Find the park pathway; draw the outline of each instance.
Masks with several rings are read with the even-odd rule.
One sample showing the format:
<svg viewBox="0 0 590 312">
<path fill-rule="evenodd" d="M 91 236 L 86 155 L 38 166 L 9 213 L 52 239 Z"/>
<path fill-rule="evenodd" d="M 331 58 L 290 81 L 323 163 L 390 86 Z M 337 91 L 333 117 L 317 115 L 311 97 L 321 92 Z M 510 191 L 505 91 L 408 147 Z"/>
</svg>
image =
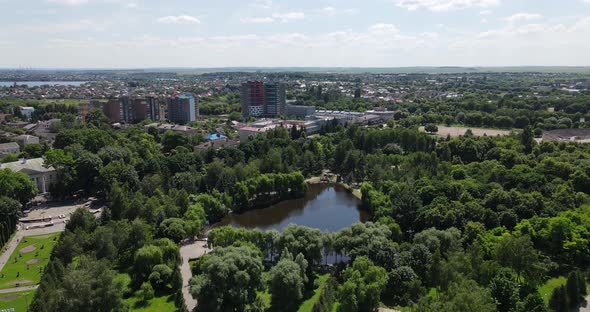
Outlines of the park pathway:
<svg viewBox="0 0 590 312">
<path fill-rule="evenodd" d="M 9 260 L 11 256 L 16 249 L 19 243 L 24 237 L 28 236 L 32 236 L 49 234 L 63 231 L 66 225 L 62 222 L 56 223 L 54 226 L 25 230 L 22 226 L 17 230 L 9 243 L 5 246 L 0 255 L 0 272 Z M 0 294 L 5 293 L 9 293 L 36 289 L 38 285 L 31 286 L 17 287 L 5 289 L 0 290 Z"/>
<path fill-rule="evenodd" d="M 32 286 L 28 286 L 18 287 L 6 289 L 2 289 L 0 290 L 0 294 L 3 294 L 17 292 L 33 290 L 37 289 L 40 286 L 38 285 L 34 285 Z"/>
<path fill-rule="evenodd" d="M 194 242 L 181 246 L 180 251 L 181 259 L 181 265 L 180 269 L 183 281 L 182 290 L 184 300 L 187 307 L 188 311 L 193 311 L 197 304 L 197 302 L 190 293 L 190 281 L 192 274 L 190 267 L 189 260 L 198 258 L 211 251 L 207 246 L 207 242 L 203 241 L 194 241 Z"/>
</svg>

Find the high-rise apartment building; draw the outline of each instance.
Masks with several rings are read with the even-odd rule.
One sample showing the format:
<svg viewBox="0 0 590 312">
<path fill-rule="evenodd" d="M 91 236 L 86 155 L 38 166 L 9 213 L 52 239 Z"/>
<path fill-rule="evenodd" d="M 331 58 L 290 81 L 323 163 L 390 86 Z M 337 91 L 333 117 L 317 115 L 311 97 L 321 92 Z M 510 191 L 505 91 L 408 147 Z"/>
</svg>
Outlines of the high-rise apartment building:
<svg viewBox="0 0 590 312">
<path fill-rule="evenodd" d="M 270 117 L 276 117 L 279 115 L 284 115 L 286 103 L 286 94 L 285 85 L 280 83 L 264 83 L 264 103 L 265 101 L 264 109 L 264 115 Z"/>
<path fill-rule="evenodd" d="M 199 117 L 198 101 L 192 93 L 184 93 L 168 99 L 168 120 L 173 123 L 184 124 L 194 121 Z"/>
<path fill-rule="evenodd" d="M 255 82 L 247 82 L 241 85 L 242 113 L 243 117 L 276 117 L 283 114 L 285 110 L 286 94 L 285 85 L 280 83 L 266 83 L 254 81 Z"/>
<path fill-rule="evenodd" d="M 143 98 L 131 99 L 128 97 L 122 97 L 117 99 L 111 99 L 103 105 L 103 111 L 112 123 L 119 123 L 123 122 L 129 124 L 139 122 L 148 119 L 156 121 L 160 119 L 160 108 L 158 99 L 150 97 L 151 98 Z"/>
</svg>

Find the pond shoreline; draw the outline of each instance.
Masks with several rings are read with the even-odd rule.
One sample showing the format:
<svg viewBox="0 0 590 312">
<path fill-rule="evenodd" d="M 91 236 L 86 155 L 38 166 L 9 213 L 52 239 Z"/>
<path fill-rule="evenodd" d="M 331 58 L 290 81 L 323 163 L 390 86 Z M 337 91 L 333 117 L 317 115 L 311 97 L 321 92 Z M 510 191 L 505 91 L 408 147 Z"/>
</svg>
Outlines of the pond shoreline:
<svg viewBox="0 0 590 312">
<path fill-rule="evenodd" d="M 290 223 L 331 231 L 335 231 L 354 223 L 369 221 L 370 217 L 366 210 L 362 209 L 360 200 L 350 189 L 340 183 L 319 182 L 312 180 L 310 184 L 308 180 L 309 189 L 303 197 L 284 200 L 268 207 L 253 209 L 242 212 L 232 212 L 217 222 L 211 225 L 207 230 L 226 225 L 251 229 L 258 228 L 263 230 L 276 229 L 280 230 Z"/>
</svg>

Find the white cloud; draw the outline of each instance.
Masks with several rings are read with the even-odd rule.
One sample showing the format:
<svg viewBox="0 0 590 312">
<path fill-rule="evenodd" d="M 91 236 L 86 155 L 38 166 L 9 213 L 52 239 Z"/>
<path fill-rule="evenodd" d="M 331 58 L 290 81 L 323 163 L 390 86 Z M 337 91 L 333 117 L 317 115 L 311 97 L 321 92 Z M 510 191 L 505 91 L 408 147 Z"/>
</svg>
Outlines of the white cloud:
<svg viewBox="0 0 590 312">
<path fill-rule="evenodd" d="M 332 6 L 327 6 L 318 10 L 320 13 L 328 16 L 345 15 L 353 15 L 357 13 L 359 11 L 356 9 L 342 9 L 336 8 Z"/>
<path fill-rule="evenodd" d="M 288 12 L 286 13 L 276 13 L 272 14 L 272 18 L 275 19 L 279 20 L 282 22 L 287 22 L 293 20 L 300 20 L 305 18 L 305 14 L 302 12 Z"/>
<path fill-rule="evenodd" d="M 483 16 L 491 15 L 492 13 L 492 11 L 488 10 L 483 10 L 478 13 Z"/>
<path fill-rule="evenodd" d="M 543 19 L 543 15 L 538 14 L 534 13 L 518 13 L 511 16 L 505 18 L 505 20 L 512 23 L 521 22 Z"/>
<path fill-rule="evenodd" d="M 250 7 L 264 9 L 269 9 L 273 7 L 273 1 L 271 0 L 257 0 L 255 1 L 249 5 Z"/>
<path fill-rule="evenodd" d="M 159 23 L 168 24 L 200 24 L 200 20 L 197 18 L 192 16 L 184 15 L 180 15 L 178 16 L 166 16 L 162 17 L 157 20 Z"/>
<path fill-rule="evenodd" d="M 496 6 L 500 4 L 501 0 L 393 0 L 394 4 L 405 9 L 410 10 L 426 9 L 427 10 L 441 12 L 445 11 L 460 10 L 475 7 L 482 8 L 486 8 Z"/>
<path fill-rule="evenodd" d="M 399 30 L 395 25 L 391 24 L 379 23 L 369 27 L 369 31 L 373 33 L 382 33 L 380 34 L 387 33 L 397 33 L 400 31 Z"/>
<path fill-rule="evenodd" d="M 288 12 L 286 13 L 275 13 L 270 16 L 264 17 L 247 17 L 239 19 L 243 23 L 250 23 L 254 24 L 259 23 L 257 24 L 264 23 L 270 23 L 278 21 L 285 23 L 294 20 L 300 20 L 305 18 L 305 14 L 302 12 Z"/>
<path fill-rule="evenodd" d="M 88 3 L 88 0 L 48 0 L 49 3 L 54 3 L 64 5 L 70 5 L 74 6 L 75 5 L 79 5 L 83 4 Z"/>
<path fill-rule="evenodd" d="M 245 17 L 247 18 L 242 18 L 239 20 L 243 23 L 251 23 L 255 24 L 264 23 L 271 23 L 275 20 L 273 18 L 269 17 Z"/>
<path fill-rule="evenodd" d="M 127 0 L 46 0 L 46 2 L 69 6 L 77 6 L 87 4 L 126 4 L 127 7 L 131 7 L 134 3 Z"/>
</svg>

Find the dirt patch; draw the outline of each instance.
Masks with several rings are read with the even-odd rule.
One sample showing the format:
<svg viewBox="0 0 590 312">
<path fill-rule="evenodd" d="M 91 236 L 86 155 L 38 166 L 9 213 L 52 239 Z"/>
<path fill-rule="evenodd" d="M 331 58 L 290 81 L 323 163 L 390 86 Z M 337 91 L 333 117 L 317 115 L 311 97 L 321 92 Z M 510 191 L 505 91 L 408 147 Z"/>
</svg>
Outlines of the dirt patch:
<svg viewBox="0 0 590 312">
<path fill-rule="evenodd" d="M 25 279 L 21 279 L 19 280 L 15 280 L 10 282 L 10 284 L 14 284 L 14 285 L 18 284 L 20 285 L 33 283 L 33 281 Z"/>
<path fill-rule="evenodd" d="M 31 259 L 27 261 L 26 262 L 27 265 L 31 265 L 41 262 L 41 260 L 36 258 L 32 258 L 34 259 Z"/>
<path fill-rule="evenodd" d="M 437 135 L 445 137 L 449 135 L 452 137 L 463 136 L 468 129 L 472 130 L 474 136 L 489 136 L 493 137 L 498 136 L 506 136 L 511 134 L 511 131 L 506 130 L 488 129 L 481 128 L 459 127 L 448 127 L 439 125 Z M 424 127 L 420 127 L 420 131 L 425 132 Z"/>
<path fill-rule="evenodd" d="M 30 245 L 20 249 L 19 252 L 20 253 L 30 253 L 34 251 L 35 249 L 36 251 L 36 247 L 33 243 L 32 245 Z"/>
<path fill-rule="evenodd" d="M 20 297 L 20 295 L 16 294 L 10 294 L 12 295 L 0 296 L 0 301 L 11 301 L 16 299 Z"/>
</svg>

